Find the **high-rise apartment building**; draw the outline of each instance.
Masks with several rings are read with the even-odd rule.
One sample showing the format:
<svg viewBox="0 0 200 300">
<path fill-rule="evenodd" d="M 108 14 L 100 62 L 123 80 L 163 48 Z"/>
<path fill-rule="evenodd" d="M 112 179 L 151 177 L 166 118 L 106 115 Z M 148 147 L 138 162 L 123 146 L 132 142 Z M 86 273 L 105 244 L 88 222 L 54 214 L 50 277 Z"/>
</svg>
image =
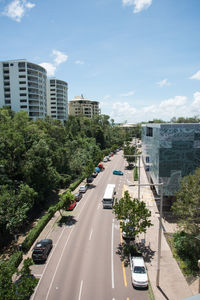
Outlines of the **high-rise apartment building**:
<svg viewBox="0 0 200 300">
<path fill-rule="evenodd" d="M 63 121 L 67 120 L 68 116 L 68 86 L 67 82 L 53 78 L 47 80 L 47 114 L 50 116 L 54 119 L 58 120 Z"/>
<path fill-rule="evenodd" d="M 5 106 L 9 106 L 13 111 L 17 112 L 21 110 L 27 111 L 30 119 L 44 118 L 47 113 L 46 81 L 47 79 L 46 70 L 42 67 L 36 64 L 27 61 L 23 59 L 21 60 L 12 60 L 0 62 L 0 107 Z"/>
<path fill-rule="evenodd" d="M 81 96 L 75 96 L 75 98 L 73 100 L 69 102 L 69 115 L 73 115 L 75 116 L 82 115 L 91 118 L 95 115 L 101 114 L 100 113 L 99 102 L 97 101 L 92 101 L 85 98 L 84 98 L 82 94 Z"/>
</svg>

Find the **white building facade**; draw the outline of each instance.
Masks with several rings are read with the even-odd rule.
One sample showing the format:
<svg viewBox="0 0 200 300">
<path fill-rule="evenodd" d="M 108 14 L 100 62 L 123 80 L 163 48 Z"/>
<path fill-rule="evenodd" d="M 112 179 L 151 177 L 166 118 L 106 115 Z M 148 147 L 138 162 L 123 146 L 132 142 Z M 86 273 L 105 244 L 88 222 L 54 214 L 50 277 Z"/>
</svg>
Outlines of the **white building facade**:
<svg viewBox="0 0 200 300">
<path fill-rule="evenodd" d="M 68 86 L 67 82 L 53 78 L 47 80 L 47 114 L 52 117 L 52 118 L 57 120 L 64 121 L 68 119 Z"/>
<path fill-rule="evenodd" d="M 27 111 L 30 119 L 34 119 L 43 118 L 47 115 L 47 107 L 46 84 L 47 78 L 46 71 L 44 68 L 36 64 L 27 61 L 22 59 L 23 60 L 12 60 L 0 62 L 0 107 L 5 106 L 9 106 L 13 111 L 17 112 L 23 110 Z"/>
</svg>

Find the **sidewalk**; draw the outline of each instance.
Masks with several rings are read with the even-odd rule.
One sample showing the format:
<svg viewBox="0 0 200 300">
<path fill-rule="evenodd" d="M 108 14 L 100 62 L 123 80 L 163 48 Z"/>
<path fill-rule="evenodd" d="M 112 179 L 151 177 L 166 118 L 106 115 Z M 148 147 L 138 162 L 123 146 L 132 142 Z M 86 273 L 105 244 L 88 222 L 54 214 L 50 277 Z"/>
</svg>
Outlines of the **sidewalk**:
<svg viewBox="0 0 200 300">
<path fill-rule="evenodd" d="M 149 278 L 155 298 L 155 300 L 167 300 L 165 299 L 174 300 L 180 300 L 193 295 L 197 294 L 198 288 L 196 288 L 196 292 L 192 291 L 188 284 L 171 252 L 170 248 L 162 230 L 161 247 L 160 272 L 159 281 L 159 287 L 156 286 L 157 267 L 158 255 L 158 242 L 159 220 L 159 214 L 153 194 L 150 187 L 140 187 L 140 195 L 141 199 L 146 203 L 147 207 L 152 213 L 151 220 L 153 226 L 147 229 L 146 235 L 143 234 L 139 239 L 139 243 L 143 238 L 145 241 L 145 245 L 148 249 L 148 254 L 145 258 L 146 264 L 148 271 Z M 163 221 L 163 228 L 165 232 L 172 233 L 176 229 L 176 225 Z M 145 185 L 148 181 L 145 170 L 143 165 L 141 162 L 140 182 Z M 126 186 L 126 190 L 128 190 L 131 196 L 137 198 L 138 196 L 138 186 Z"/>
</svg>

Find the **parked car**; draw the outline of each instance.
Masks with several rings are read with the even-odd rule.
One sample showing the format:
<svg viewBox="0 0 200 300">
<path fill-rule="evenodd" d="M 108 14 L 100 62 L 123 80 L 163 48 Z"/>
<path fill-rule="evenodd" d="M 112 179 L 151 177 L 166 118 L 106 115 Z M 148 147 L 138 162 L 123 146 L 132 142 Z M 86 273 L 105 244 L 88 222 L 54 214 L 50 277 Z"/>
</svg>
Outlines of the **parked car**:
<svg viewBox="0 0 200 300">
<path fill-rule="evenodd" d="M 104 157 L 103 162 L 108 162 L 108 158 L 106 157 Z"/>
<path fill-rule="evenodd" d="M 87 179 L 87 183 L 92 183 L 94 179 L 93 177 L 88 177 Z"/>
<path fill-rule="evenodd" d="M 96 178 L 98 174 L 98 172 L 93 172 L 92 175 L 93 178 Z"/>
<path fill-rule="evenodd" d="M 134 256 L 136 257 L 131 257 L 130 260 L 131 271 L 132 283 L 134 287 L 144 288 L 148 287 L 148 280 L 147 273 L 143 258 L 142 256 Z"/>
<path fill-rule="evenodd" d="M 33 249 L 32 256 L 33 261 L 36 262 L 42 262 L 46 261 L 47 257 L 53 246 L 52 240 L 50 239 L 42 239 L 42 240 L 36 243 Z"/>
<path fill-rule="evenodd" d="M 70 211 L 74 209 L 76 205 L 76 201 L 74 200 L 72 200 L 70 204 L 67 208 L 67 210 L 71 210 Z"/>
<path fill-rule="evenodd" d="M 77 202 L 81 200 L 82 196 L 83 195 L 79 192 L 77 193 L 75 193 L 74 197 L 75 195 L 75 201 Z"/>
<path fill-rule="evenodd" d="M 95 172 L 100 173 L 101 169 L 98 167 L 96 167 L 95 170 Z"/>
<path fill-rule="evenodd" d="M 113 173 L 115 175 L 123 175 L 123 172 L 119 170 L 114 170 Z"/>
<path fill-rule="evenodd" d="M 80 185 L 79 192 L 81 193 L 85 193 L 87 189 L 87 185 L 82 185 L 81 187 Z"/>
</svg>

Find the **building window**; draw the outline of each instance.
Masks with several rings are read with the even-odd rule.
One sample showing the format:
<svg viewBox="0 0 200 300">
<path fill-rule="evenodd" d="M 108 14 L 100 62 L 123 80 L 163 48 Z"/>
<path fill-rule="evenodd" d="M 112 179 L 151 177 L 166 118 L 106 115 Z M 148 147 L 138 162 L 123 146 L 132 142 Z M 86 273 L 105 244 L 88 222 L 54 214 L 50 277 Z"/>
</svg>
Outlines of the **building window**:
<svg viewBox="0 0 200 300">
<path fill-rule="evenodd" d="M 19 62 L 18 65 L 19 68 L 23 68 L 21 67 L 25 68 L 25 63 L 23 62 Z"/>
<path fill-rule="evenodd" d="M 153 128 L 151 127 L 146 127 L 146 136 L 154 137 L 153 136 Z"/>
<path fill-rule="evenodd" d="M 20 87 L 20 90 L 26 90 L 26 87 Z"/>
<path fill-rule="evenodd" d="M 26 84 L 26 81 L 21 81 L 18 83 L 22 84 Z"/>
<path fill-rule="evenodd" d="M 12 64 L 11 62 L 10 66 L 14 66 L 13 62 Z"/>
<path fill-rule="evenodd" d="M 19 75 L 19 78 L 26 78 L 26 75 Z"/>
<path fill-rule="evenodd" d="M 9 64 L 8 63 L 4 63 L 3 66 L 4 67 L 9 67 Z"/>
<path fill-rule="evenodd" d="M 21 99 L 20 102 L 21 103 L 27 102 L 27 100 L 25 99 Z"/>
<path fill-rule="evenodd" d="M 11 104 L 11 100 L 5 100 L 5 104 Z"/>
<path fill-rule="evenodd" d="M 25 93 L 20 93 L 20 96 L 27 96 L 27 94 Z"/>
<path fill-rule="evenodd" d="M 9 80 L 10 79 L 9 76 L 4 76 L 4 80 Z"/>
<path fill-rule="evenodd" d="M 23 105 L 19 107 L 22 109 L 26 108 L 27 110 L 27 105 Z"/>
</svg>

